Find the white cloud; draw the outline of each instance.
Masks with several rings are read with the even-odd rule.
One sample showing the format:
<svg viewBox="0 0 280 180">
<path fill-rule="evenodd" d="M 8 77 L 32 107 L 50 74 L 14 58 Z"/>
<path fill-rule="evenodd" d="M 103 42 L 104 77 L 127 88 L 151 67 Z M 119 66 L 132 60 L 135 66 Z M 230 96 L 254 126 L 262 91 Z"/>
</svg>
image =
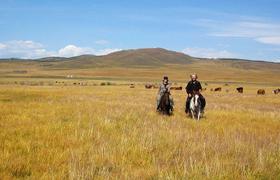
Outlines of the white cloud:
<svg viewBox="0 0 280 180">
<path fill-rule="evenodd" d="M 214 35 L 219 36 L 238 37 L 247 37 L 249 38 L 254 37 L 252 38 L 263 36 L 270 36 L 279 35 L 280 25 L 277 25 L 268 23 L 260 22 L 255 22 L 242 21 L 238 22 L 234 22 L 226 25 L 222 27 L 220 32 L 216 33 L 214 33 Z"/>
<path fill-rule="evenodd" d="M 49 51 L 43 48 L 43 45 L 39 43 L 27 40 L 28 41 L 18 40 L 13 40 L 15 41 L 10 41 L 2 43 L 1 42 L 0 49 L 0 57 L 3 58 L 15 57 L 18 58 L 37 58 L 42 57 L 51 56 L 55 54 L 55 52 Z"/>
<path fill-rule="evenodd" d="M 280 36 L 274 36 L 276 37 L 272 36 L 274 37 L 264 37 L 256 38 L 256 41 L 267 44 L 280 45 Z"/>
<path fill-rule="evenodd" d="M 107 48 L 109 49 L 104 49 L 95 51 L 95 55 L 105 55 L 115 52 L 123 50 L 121 49 L 113 49 Z"/>
<path fill-rule="evenodd" d="M 74 45 L 68 45 L 58 51 L 58 56 L 67 57 L 78 56 L 84 54 L 94 54 L 94 50 L 90 49 L 91 48 L 86 48 L 78 47 Z"/>
<path fill-rule="evenodd" d="M 202 19 L 197 22 L 197 25 L 202 26 L 208 28 L 211 32 L 208 34 L 212 36 L 223 37 L 232 37 L 245 38 L 249 38 L 256 41 L 260 43 L 275 45 L 280 45 L 280 23 L 274 22 L 267 22 L 260 20 L 243 20 L 227 22 L 218 21 L 212 20 Z"/>
<path fill-rule="evenodd" d="M 51 57 L 55 56 L 64 57 L 68 57 L 77 56 L 85 54 L 103 55 L 122 50 L 120 49 L 111 49 L 107 48 L 103 49 L 98 49 L 98 50 L 88 47 L 81 47 L 74 45 L 68 45 L 62 48 L 57 51 L 50 51 L 48 50 L 40 43 L 28 40 L 27 41 L 19 40 L 16 40 L 12 41 L 4 42 L 0 43 L 0 58 L 23 58 L 27 59 L 32 58 L 32 59 L 46 57 Z"/>
<path fill-rule="evenodd" d="M 185 48 L 182 52 L 189 55 L 194 57 L 209 58 L 230 58 L 237 57 L 237 55 L 226 50 L 217 50 L 209 48 Z"/>
<path fill-rule="evenodd" d="M 6 45 L 1 43 L 0 44 L 0 49 L 2 49 L 6 48 Z"/>
<path fill-rule="evenodd" d="M 96 50 L 91 48 L 85 47 L 78 47 L 74 45 L 68 45 L 58 51 L 58 56 L 67 57 L 77 56 L 87 54 L 101 55 L 105 55 L 109 54 L 113 52 L 119 51 L 122 49 L 106 49 Z"/>
</svg>

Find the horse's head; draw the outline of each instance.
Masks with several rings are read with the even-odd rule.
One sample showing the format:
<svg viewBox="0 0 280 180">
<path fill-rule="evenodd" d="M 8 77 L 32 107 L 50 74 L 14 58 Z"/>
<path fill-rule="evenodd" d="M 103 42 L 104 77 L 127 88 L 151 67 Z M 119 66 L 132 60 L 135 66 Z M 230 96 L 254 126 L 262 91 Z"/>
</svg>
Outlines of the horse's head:
<svg viewBox="0 0 280 180">
<path fill-rule="evenodd" d="M 196 94 L 194 96 L 194 105 L 196 108 L 199 104 L 199 96 L 200 95 Z"/>
<path fill-rule="evenodd" d="M 193 118 L 197 118 L 197 120 L 199 120 L 201 112 L 201 102 L 199 93 L 194 93 L 191 100 L 190 105 L 190 111 L 192 115 Z"/>
</svg>

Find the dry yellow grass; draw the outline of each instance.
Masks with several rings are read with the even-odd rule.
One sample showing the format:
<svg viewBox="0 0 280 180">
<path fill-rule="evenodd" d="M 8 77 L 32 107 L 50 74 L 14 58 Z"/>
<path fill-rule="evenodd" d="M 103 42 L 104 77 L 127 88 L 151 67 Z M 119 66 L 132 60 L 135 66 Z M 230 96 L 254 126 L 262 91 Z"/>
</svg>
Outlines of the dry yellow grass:
<svg viewBox="0 0 280 180">
<path fill-rule="evenodd" d="M 235 93 L 234 86 L 222 87 L 232 90 L 228 93 L 216 93 L 208 91 L 204 93 L 207 100 L 206 118 L 199 122 L 194 121 L 185 116 L 184 111 L 185 95 L 183 91 L 176 91 L 172 93 L 176 104 L 174 116 L 169 117 L 161 116 L 155 112 L 155 100 L 156 90 L 145 90 L 142 85 L 132 89 L 125 86 L 93 86 L 89 87 L 59 86 L 27 86 L 1 85 L 0 90 L 0 178 L 5 179 L 13 178 L 50 179 L 105 179 L 183 179 L 187 178 L 200 179 L 280 179 L 280 96 L 269 93 L 274 87 L 266 87 L 268 94 L 264 96 L 257 96 L 255 90 L 262 87 L 248 85 L 243 95 Z"/>
<path fill-rule="evenodd" d="M 193 63 L 185 65 L 171 64 L 164 64 L 161 66 L 136 66 L 133 68 L 122 65 L 114 67 L 109 64 L 104 64 L 104 67 L 100 67 L 90 66 L 86 68 L 76 68 L 77 65 L 70 68 L 51 68 L 52 62 L 46 62 L 46 64 L 38 64 L 33 61 L 14 62 L 12 61 L 5 62 L 0 61 L 0 82 L 9 78 L 25 78 L 29 79 L 34 78 L 45 78 L 63 79 L 69 75 L 73 75 L 73 77 L 78 79 L 81 78 L 98 80 L 99 79 L 109 79 L 117 81 L 123 80 L 132 81 L 157 81 L 164 75 L 168 74 L 170 79 L 184 82 L 189 77 L 189 73 L 196 72 L 203 81 L 226 82 L 237 82 L 248 83 L 246 82 L 261 83 L 280 84 L 279 74 L 280 64 L 271 64 L 261 63 L 257 67 L 254 63 L 244 62 L 243 63 L 232 61 L 224 61 L 198 60 Z M 58 63 L 61 61 L 53 62 L 54 63 Z"/>
</svg>

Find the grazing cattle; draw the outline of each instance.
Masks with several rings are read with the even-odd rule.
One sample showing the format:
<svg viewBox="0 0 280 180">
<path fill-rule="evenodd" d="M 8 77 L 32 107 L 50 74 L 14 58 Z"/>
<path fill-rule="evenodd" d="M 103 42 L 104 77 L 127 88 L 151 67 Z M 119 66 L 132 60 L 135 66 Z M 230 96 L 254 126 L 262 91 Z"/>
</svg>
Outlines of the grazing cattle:
<svg viewBox="0 0 280 180">
<path fill-rule="evenodd" d="M 280 88 L 273 90 L 274 95 L 275 94 L 279 94 L 280 92 Z"/>
<path fill-rule="evenodd" d="M 243 87 L 239 87 L 235 89 L 239 92 L 237 93 L 243 93 Z"/>
<path fill-rule="evenodd" d="M 171 90 L 182 90 L 183 89 L 181 85 L 180 87 L 171 87 Z"/>
<path fill-rule="evenodd" d="M 135 88 L 135 85 L 134 84 L 130 84 L 130 88 Z"/>
<path fill-rule="evenodd" d="M 202 91 L 206 91 L 208 89 L 206 88 L 202 88 Z"/>
<path fill-rule="evenodd" d="M 226 91 L 227 94 L 229 91 L 229 89 L 224 90 Z"/>
<path fill-rule="evenodd" d="M 265 90 L 263 89 L 259 89 L 257 92 L 258 95 L 265 95 Z"/>
<path fill-rule="evenodd" d="M 145 87 L 146 89 L 150 89 L 154 87 L 153 86 L 152 84 L 146 84 Z"/>
<path fill-rule="evenodd" d="M 229 86 L 228 82 L 227 84 L 226 82 L 225 86 Z"/>
<path fill-rule="evenodd" d="M 213 88 L 211 88 L 210 91 L 213 91 Z"/>
<path fill-rule="evenodd" d="M 214 89 L 215 92 L 219 92 L 222 91 L 222 88 L 220 87 Z"/>
</svg>

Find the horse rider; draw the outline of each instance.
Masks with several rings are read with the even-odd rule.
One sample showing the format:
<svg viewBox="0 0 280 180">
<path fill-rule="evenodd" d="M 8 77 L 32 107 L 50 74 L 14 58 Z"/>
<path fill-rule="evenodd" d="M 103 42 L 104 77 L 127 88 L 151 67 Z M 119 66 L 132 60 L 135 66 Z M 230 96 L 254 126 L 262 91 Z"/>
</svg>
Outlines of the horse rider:
<svg viewBox="0 0 280 180">
<path fill-rule="evenodd" d="M 173 108 L 174 102 L 170 92 L 171 87 L 171 83 L 170 85 L 169 80 L 167 76 L 164 76 L 161 84 L 159 88 L 158 94 L 157 97 L 157 110 L 159 110 L 159 107 L 160 101 L 165 92 L 169 93 L 169 99 L 171 107 L 171 110 L 173 110 Z"/>
<path fill-rule="evenodd" d="M 191 80 L 188 83 L 185 89 L 186 89 L 186 91 L 188 95 L 187 99 L 185 112 L 188 114 L 189 113 L 190 105 L 191 98 L 193 97 L 194 93 L 196 93 L 198 94 L 201 101 L 201 104 L 202 112 L 204 112 L 205 104 L 206 106 L 206 101 L 204 97 L 203 97 L 201 93 L 202 89 L 201 83 L 197 80 L 198 78 L 197 74 L 193 74 L 191 75 L 190 76 Z"/>
</svg>

